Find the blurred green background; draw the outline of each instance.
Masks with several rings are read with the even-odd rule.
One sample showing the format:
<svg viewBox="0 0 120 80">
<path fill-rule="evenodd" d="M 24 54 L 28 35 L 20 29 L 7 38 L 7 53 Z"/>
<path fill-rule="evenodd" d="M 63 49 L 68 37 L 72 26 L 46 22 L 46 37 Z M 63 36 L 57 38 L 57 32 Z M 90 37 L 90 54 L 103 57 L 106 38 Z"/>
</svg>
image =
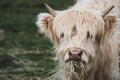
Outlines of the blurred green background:
<svg viewBox="0 0 120 80">
<path fill-rule="evenodd" d="M 46 77 L 50 76 L 54 70 L 56 63 L 52 58 L 54 57 L 52 47 L 53 46 L 48 39 L 43 36 L 39 35 L 37 35 L 37 26 L 35 25 L 36 19 L 37 14 L 41 12 L 48 12 L 43 4 L 45 2 L 47 3 L 55 9 L 57 10 L 61 10 L 66 9 L 71 5 L 73 5 L 74 1 L 75 0 L 0 0 L 0 80 L 46 80 Z"/>
</svg>

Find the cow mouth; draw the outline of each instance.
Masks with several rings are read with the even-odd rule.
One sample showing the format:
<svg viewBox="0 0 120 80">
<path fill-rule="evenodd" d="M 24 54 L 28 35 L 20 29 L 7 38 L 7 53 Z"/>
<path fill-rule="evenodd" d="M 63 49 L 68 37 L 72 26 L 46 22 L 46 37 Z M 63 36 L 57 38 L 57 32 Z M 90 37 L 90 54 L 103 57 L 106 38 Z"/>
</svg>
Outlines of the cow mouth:
<svg viewBox="0 0 120 80">
<path fill-rule="evenodd" d="M 85 70 L 86 63 L 84 61 L 76 60 L 70 60 L 65 63 L 66 65 L 74 67 L 75 69 L 79 69 L 84 68 Z"/>
<path fill-rule="evenodd" d="M 67 64 L 70 64 L 74 66 L 74 68 L 78 70 L 79 69 L 84 69 L 85 71 L 85 67 L 86 63 L 84 61 L 78 60 L 71 60 L 67 61 Z"/>
<path fill-rule="evenodd" d="M 77 63 L 81 63 L 86 64 L 86 62 L 80 59 L 76 59 L 72 60 L 74 59 L 70 59 L 65 61 L 67 64 L 67 62 L 71 62 L 75 64 Z"/>
</svg>

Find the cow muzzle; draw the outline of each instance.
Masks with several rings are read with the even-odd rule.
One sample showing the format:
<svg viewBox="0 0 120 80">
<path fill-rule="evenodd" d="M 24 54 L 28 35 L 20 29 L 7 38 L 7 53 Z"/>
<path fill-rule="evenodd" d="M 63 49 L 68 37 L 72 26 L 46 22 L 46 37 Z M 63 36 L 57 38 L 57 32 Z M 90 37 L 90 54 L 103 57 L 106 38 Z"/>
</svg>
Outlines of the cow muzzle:
<svg viewBox="0 0 120 80">
<path fill-rule="evenodd" d="M 67 49 L 67 50 L 65 54 L 64 59 L 65 62 L 72 61 L 81 62 L 88 63 L 88 58 L 87 54 L 85 50 L 80 48 L 71 48 Z"/>
</svg>

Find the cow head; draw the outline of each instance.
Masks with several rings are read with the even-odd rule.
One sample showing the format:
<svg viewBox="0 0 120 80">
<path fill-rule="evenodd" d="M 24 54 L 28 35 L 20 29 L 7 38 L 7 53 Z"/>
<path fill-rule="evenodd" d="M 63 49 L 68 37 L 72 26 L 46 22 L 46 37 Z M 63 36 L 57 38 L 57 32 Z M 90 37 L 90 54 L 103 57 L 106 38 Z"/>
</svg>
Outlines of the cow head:
<svg viewBox="0 0 120 80">
<path fill-rule="evenodd" d="M 79 11 L 70 9 L 65 11 L 57 13 L 56 14 L 52 16 L 52 21 L 50 21 L 51 26 L 48 26 L 46 30 L 48 36 L 55 45 L 56 56 L 57 60 L 59 60 L 60 63 L 66 65 L 72 61 L 72 66 L 78 69 L 82 64 L 87 73 L 91 68 L 95 68 L 93 67 L 96 63 L 97 65 L 96 61 L 99 55 L 98 53 L 100 52 L 101 46 L 103 43 L 104 45 L 105 40 L 110 36 L 113 31 L 116 24 L 116 18 L 113 16 L 109 16 L 105 15 L 103 16 L 99 14 L 96 14 L 91 11 L 83 11 L 85 10 Z M 55 12 L 51 13 L 54 14 L 54 13 Z"/>
</svg>

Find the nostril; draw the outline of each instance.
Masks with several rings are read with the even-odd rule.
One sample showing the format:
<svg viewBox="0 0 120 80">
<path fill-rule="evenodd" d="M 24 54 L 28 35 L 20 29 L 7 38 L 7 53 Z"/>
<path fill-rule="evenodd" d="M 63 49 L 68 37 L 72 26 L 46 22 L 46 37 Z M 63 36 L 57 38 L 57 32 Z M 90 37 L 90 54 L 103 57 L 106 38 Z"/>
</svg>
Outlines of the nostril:
<svg viewBox="0 0 120 80">
<path fill-rule="evenodd" d="M 71 57 L 72 54 L 69 50 L 69 54 Z"/>
<path fill-rule="evenodd" d="M 84 51 L 81 51 L 77 54 L 80 56 L 82 56 L 83 52 Z"/>
</svg>

